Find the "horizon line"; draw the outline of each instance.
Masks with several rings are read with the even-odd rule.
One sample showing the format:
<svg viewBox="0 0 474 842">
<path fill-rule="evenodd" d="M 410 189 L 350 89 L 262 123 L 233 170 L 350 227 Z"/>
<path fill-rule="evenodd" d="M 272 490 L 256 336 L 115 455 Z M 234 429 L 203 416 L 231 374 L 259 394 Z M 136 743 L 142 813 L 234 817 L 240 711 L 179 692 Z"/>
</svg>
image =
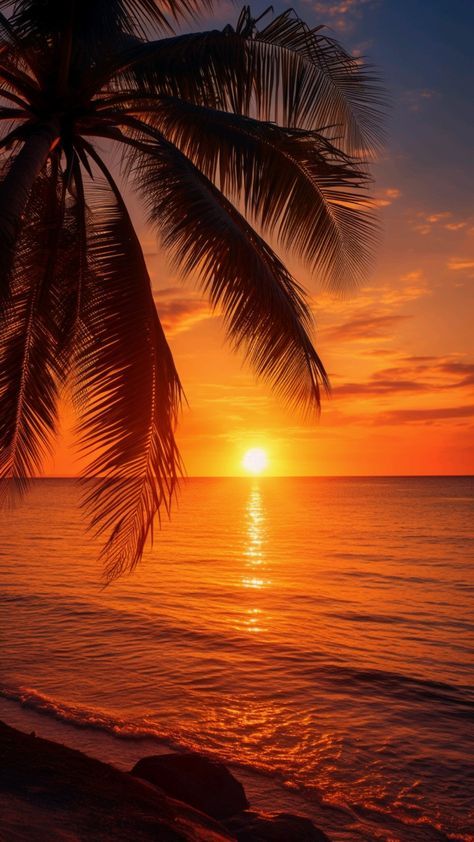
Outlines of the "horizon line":
<svg viewBox="0 0 474 842">
<path fill-rule="evenodd" d="M 178 482 L 195 479 L 248 479 L 252 480 L 261 479 L 366 479 L 417 478 L 474 478 L 474 473 L 447 473 L 441 474 L 437 473 L 411 474 L 267 474 L 263 473 L 258 475 L 246 474 L 215 474 L 211 475 L 203 474 L 186 475 L 179 478 Z M 47 475 L 49 476 L 31 477 L 27 477 L 28 481 L 45 480 L 78 480 L 101 479 L 101 476 L 92 476 L 88 477 L 79 475 Z"/>
</svg>

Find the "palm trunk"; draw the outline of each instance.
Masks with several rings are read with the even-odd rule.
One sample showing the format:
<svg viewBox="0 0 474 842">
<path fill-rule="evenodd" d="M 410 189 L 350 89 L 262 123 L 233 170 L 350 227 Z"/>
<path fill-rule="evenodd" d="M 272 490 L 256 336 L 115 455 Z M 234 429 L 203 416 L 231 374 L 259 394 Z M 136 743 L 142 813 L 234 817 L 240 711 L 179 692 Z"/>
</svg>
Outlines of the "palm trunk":
<svg viewBox="0 0 474 842">
<path fill-rule="evenodd" d="M 3 298 L 7 292 L 6 286 L 14 254 L 18 230 L 21 217 L 26 207 L 32 186 L 46 163 L 50 150 L 59 136 L 60 130 L 60 124 L 56 117 L 36 127 L 28 137 L 5 177 L 0 185 L 0 297 Z"/>
</svg>

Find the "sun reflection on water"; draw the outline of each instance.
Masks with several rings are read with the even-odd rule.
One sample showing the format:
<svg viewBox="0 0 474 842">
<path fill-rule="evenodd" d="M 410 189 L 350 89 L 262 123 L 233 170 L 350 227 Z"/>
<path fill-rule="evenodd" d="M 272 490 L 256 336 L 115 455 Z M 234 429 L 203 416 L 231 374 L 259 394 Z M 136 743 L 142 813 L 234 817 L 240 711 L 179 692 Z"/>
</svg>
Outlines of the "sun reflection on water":
<svg viewBox="0 0 474 842">
<path fill-rule="evenodd" d="M 251 490 L 246 509 L 247 531 L 247 546 L 245 552 L 247 558 L 250 566 L 256 567 L 262 564 L 264 560 L 263 541 L 265 522 L 261 492 L 258 485 L 254 485 Z"/>
<path fill-rule="evenodd" d="M 251 488 L 245 511 L 246 533 L 246 541 L 244 550 L 245 568 L 244 574 L 241 579 L 241 584 L 243 588 L 250 592 L 264 591 L 271 584 L 271 580 L 264 575 L 267 564 L 266 553 L 266 518 L 262 495 L 259 484 L 255 483 Z M 244 615 L 240 622 L 240 627 L 251 633 L 259 633 L 266 630 L 262 623 L 267 619 L 262 608 L 254 605 L 244 608 Z"/>
</svg>

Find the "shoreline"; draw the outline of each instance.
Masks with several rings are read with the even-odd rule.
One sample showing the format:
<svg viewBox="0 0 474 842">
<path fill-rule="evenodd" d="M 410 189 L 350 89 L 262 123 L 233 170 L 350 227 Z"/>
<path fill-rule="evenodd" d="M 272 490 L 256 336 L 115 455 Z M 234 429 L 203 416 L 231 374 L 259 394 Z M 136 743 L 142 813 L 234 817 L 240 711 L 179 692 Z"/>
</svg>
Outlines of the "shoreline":
<svg viewBox="0 0 474 842">
<path fill-rule="evenodd" d="M 284 842 L 329 842 L 328 837 L 307 819 L 285 814 L 259 814 L 245 807 L 245 795 L 242 790 L 236 813 L 229 812 L 217 819 L 184 801 L 145 780 L 62 744 L 20 731 L 0 721 L 0 837 L 8 842 L 26 842 L 34 838 L 36 842 L 86 842 L 93 839 L 102 842 L 157 842 L 230 842 L 234 840 L 245 842 L 272 840 Z M 199 770 L 194 777 L 187 775 L 184 788 L 199 789 L 219 807 L 214 781 L 209 777 L 209 787 L 201 772 L 211 765 L 208 759 L 199 755 L 179 755 L 174 753 L 164 758 L 191 758 Z M 222 785 L 240 786 L 222 763 L 217 775 L 226 776 Z"/>
<path fill-rule="evenodd" d="M 74 721 L 56 716 L 16 699 L 8 698 L 0 695 L 0 721 L 23 733 L 29 734 L 33 731 L 39 736 L 51 742 L 67 746 L 124 772 L 128 770 L 144 756 L 197 751 L 201 749 L 179 743 L 163 735 L 153 734 L 136 736 L 132 734 L 126 736 Z M 271 813 L 276 808 L 311 819 L 317 825 L 334 825 L 343 808 L 309 800 L 302 791 L 284 785 L 283 778 L 264 770 L 234 762 L 227 757 L 215 757 L 219 761 L 224 763 L 242 784 L 254 808 L 260 812 Z"/>
</svg>

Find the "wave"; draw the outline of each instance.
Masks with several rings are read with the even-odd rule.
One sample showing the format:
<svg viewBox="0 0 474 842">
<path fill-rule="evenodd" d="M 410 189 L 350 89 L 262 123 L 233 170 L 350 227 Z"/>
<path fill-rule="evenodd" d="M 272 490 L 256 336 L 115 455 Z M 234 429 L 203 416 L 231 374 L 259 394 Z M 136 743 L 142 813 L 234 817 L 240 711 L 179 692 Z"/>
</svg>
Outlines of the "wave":
<svg viewBox="0 0 474 842">
<path fill-rule="evenodd" d="M 330 695 L 336 690 L 346 692 L 351 687 L 370 696 L 387 699 L 390 703 L 404 700 L 414 706 L 429 703 L 431 712 L 437 715 L 470 718 L 474 716 L 474 695 L 472 686 L 465 684 L 454 684 L 376 667 L 365 667 L 346 659 L 342 654 L 334 654 L 328 661 L 328 652 L 313 646 L 305 650 L 281 640 L 271 644 L 266 651 L 266 668 L 270 672 L 283 669 L 296 681 L 312 679 Z M 144 611 L 112 606 L 98 606 L 85 599 L 62 597 L 64 617 L 93 615 L 95 631 L 98 627 L 110 634 L 117 628 L 124 629 L 138 641 L 142 638 L 166 641 L 191 642 L 203 651 L 212 646 L 219 658 L 224 651 L 238 652 L 242 655 L 246 652 L 253 653 L 254 641 L 244 634 L 234 630 L 216 634 L 215 630 L 180 624 L 167 617 L 147 616 Z M 70 720 L 70 706 L 66 712 L 55 710 L 56 703 L 30 688 L 31 698 L 22 691 L 0 688 L 0 695 L 17 693 L 4 698 L 14 698 L 25 706 L 33 707 L 68 722 L 81 717 L 77 705 Z M 327 612 L 332 618 L 349 619 L 362 625 L 369 622 L 382 623 L 404 623 L 403 617 L 372 614 L 366 615 L 340 611 Z M 54 598 L 44 594 L 23 594 L 14 591 L 1 597 L 3 601 L 22 602 L 45 609 L 55 604 Z M 118 733 L 115 726 L 106 714 L 97 716 L 101 724 L 96 726 L 96 713 L 91 711 L 86 719 L 91 727 L 107 728 L 110 733 Z M 118 730 L 125 729 L 126 734 L 144 727 L 122 721 Z M 461 620 L 453 620 L 450 625 L 465 631 L 468 624 Z M 162 735 L 151 729 L 151 735 L 162 740 Z M 49 625 L 45 633 L 52 634 Z M 143 736 L 150 736 L 149 728 Z"/>
<path fill-rule="evenodd" d="M 32 688 L 26 687 L 13 688 L 0 687 L 0 698 L 19 703 L 21 706 L 81 729 L 91 729 L 101 731 L 122 739 L 142 740 L 152 738 L 170 744 L 171 735 L 163 733 L 154 725 L 144 723 L 137 723 L 117 717 L 113 717 L 98 709 L 91 709 L 79 704 L 61 702 Z"/>
<path fill-rule="evenodd" d="M 285 773 L 266 764 L 262 761 L 253 763 L 222 754 L 212 746 L 203 746 L 192 739 L 177 735 L 170 731 L 161 730 L 155 723 L 149 722 L 144 718 L 136 722 L 113 716 L 97 708 L 92 709 L 80 704 L 60 701 L 33 688 L 21 686 L 16 688 L 10 687 L 0 687 L 0 698 L 17 703 L 22 707 L 49 718 L 81 730 L 97 731 L 120 740 L 140 742 L 154 741 L 162 748 L 179 752 L 188 751 L 197 751 L 213 756 L 232 767 L 244 769 L 252 773 L 272 778 L 292 791 L 303 793 L 306 789 L 304 785 L 290 784 Z"/>
</svg>

